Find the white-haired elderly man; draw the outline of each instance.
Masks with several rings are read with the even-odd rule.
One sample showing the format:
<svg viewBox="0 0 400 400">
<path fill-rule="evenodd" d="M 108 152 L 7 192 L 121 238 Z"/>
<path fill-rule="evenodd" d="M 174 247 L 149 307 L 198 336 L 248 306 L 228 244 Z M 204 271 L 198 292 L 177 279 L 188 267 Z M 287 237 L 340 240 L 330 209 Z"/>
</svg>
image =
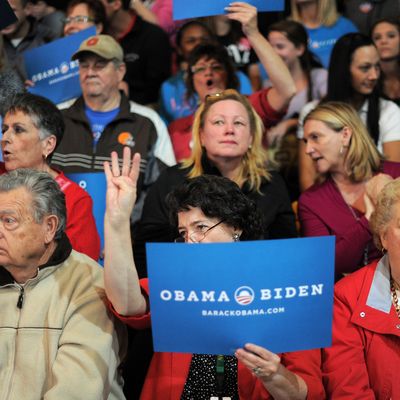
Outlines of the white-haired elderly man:
<svg viewBox="0 0 400 400">
<path fill-rule="evenodd" d="M 0 399 L 14 400 L 63 399 L 117 400 L 125 398 L 122 391 L 121 380 L 117 371 L 125 345 L 124 329 L 108 313 L 104 297 L 102 269 L 90 258 L 73 250 L 64 230 L 66 213 L 64 196 L 57 184 L 47 173 L 26 169 L 18 169 L 0 176 L 0 386 Z"/>
</svg>

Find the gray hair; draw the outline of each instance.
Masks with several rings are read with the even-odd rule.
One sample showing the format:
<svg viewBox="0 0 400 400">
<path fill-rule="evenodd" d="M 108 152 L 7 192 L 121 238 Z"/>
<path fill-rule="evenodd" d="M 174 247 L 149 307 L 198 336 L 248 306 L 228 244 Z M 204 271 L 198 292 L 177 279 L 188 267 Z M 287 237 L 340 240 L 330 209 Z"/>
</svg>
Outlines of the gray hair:
<svg viewBox="0 0 400 400">
<path fill-rule="evenodd" d="M 374 242 L 378 249 L 382 249 L 382 245 L 380 237 L 387 231 L 389 224 L 393 218 L 394 206 L 400 202 L 400 178 L 393 180 L 386 184 L 378 195 L 377 202 L 375 209 L 371 216 L 369 224 L 373 235 Z"/>
<path fill-rule="evenodd" d="M 32 215 L 36 223 L 41 223 L 46 215 L 55 215 L 58 219 L 58 225 L 55 237 L 56 240 L 60 239 L 65 230 L 66 224 L 66 211 L 65 198 L 64 194 L 59 187 L 57 183 L 48 173 L 30 169 L 17 169 L 0 176 L 0 192 L 6 192 L 23 187 L 32 195 Z"/>
</svg>

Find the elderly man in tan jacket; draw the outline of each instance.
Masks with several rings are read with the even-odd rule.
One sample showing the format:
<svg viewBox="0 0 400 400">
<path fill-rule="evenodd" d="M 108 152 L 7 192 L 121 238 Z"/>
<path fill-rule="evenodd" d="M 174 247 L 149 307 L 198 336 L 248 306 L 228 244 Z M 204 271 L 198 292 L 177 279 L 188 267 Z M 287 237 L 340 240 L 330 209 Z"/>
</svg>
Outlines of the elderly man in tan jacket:
<svg viewBox="0 0 400 400">
<path fill-rule="evenodd" d="M 117 371 L 125 343 L 124 330 L 108 313 L 104 298 L 102 269 L 90 258 L 73 250 L 64 232 L 66 215 L 64 196 L 57 184 L 47 173 L 25 169 L 19 169 L 0 177 L 0 400 L 78 399 L 93 400 L 107 399 L 114 400 L 124 399 L 120 377 Z"/>
</svg>

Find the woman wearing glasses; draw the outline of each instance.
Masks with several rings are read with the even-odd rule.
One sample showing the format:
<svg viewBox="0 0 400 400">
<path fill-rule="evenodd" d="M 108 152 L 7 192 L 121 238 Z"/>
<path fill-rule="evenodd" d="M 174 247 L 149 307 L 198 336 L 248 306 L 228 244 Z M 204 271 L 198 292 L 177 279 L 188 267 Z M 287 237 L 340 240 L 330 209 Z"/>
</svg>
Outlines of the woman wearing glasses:
<svg viewBox="0 0 400 400">
<path fill-rule="evenodd" d="M 258 30 L 257 23 L 257 8 L 242 2 L 233 2 L 226 9 L 228 19 L 241 22 L 243 31 L 261 63 L 269 75 L 272 87 L 249 95 L 250 102 L 260 116 L 264 124 L 268 128 L 280 121 L 284 115 L 289 102 L 296 92 L 295 84 L 284 62 Z M 188 99 L 196 92 L 201 102 L 205 101 L 206 95 L 218 93 L 228 88 L 238 89 L 239 84 L 233 64 L 226 50 L 221 46 L 209 45 L 200 45 L 193 50 L 188 59 L 188 66 L 186 82 Z M 192 144 L 191 130 L 193 123 L 193 114 L 176 120 L 169 125 L 169 130 L 177 161 L 181 161 L 191 155 Z"/>
<path fill-rule="evenodd" d="M 263 399 L 324 399 L 320 367 L 320 354 L 318 350 L 296 352 L 278 355 L 254 344 L 248 344 L 235 352 L 235 356 L 226 356 L 174 353 L 154 353 L 141 395 L 141 400 L 154 399 L 176 400 L 221 398 L 254 400 Z M 136 154 L 130 168 L 130 150 L 126 148 L 121 172 L 116 154 L 112 154 L 112 165 L 105 164 L 107 183 L 107 205 L 105 217 L 105 283 L 107 295 L 118 318 L 136 329 L 143 329 L 150 326 L 150 313 L 148 307 L 148 279 L 139 280 L 130 246 L 130 216 L 136 197 L 136 182 L 139 169 L 140 157 Z M 262 232 L 262 225 L 256 205 L 228 178 L 204 175 L 185 181 L 167 197 L 172 219 L 178 228 L 178 240 L 189 243 L 206 242 L 227 242 L 257 239 Z M 216 370 L 218 364 L 221 370 Z"/>
<path fill-rule="evenodd" d="M 105 9 L 101 1 L 97 0 L 71 0 L 68 5 L 67 10 L 67 16 L 64 21 L 64 37 L 81 31 L 95 25 L 97 35 L 102 33 L 106 25 L 106 14 Z"/>
<path fill-rule="evenodd" d="M 267 154 L 262 145 L 262 140 L 264 131 L 262 121 L 246 97 L 231 89 L 220 93 L 208 96 L 198 110 L 193 123 L 193 147 L 191 157 L 179 165 L 166 169 L 150 189 L 145 201 L 141 220 L 135 230 L 135 252 L 136 262 L 141 274 L 145 277 L 145 242 L 171 242 L 177 235 L 176 229 L 171 227 L 169 219 L 169 207 L 165 199 L 169 192 L 188 177 L 193 178 L 204 174 L 224 176 L 235 182 L 249 198 L 253 200 L 262 214 L 262 231 L 258 238 L 288 238 L 297 236 L 294 216 L 285 184 L 278 173 L 267 170 Z"/>
</svg>

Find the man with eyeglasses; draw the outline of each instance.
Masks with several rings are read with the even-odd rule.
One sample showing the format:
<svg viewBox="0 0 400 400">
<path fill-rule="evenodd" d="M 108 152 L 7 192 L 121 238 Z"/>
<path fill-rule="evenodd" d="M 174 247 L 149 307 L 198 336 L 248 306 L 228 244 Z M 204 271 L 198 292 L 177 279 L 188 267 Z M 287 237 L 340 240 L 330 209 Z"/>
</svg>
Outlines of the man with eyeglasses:
<svg viewBox="0 0 400 400">
<path fill-rule="evenodd" d="M 28 16 L 25 9 L 28 1 L 26 0 L 8 0 L 9 3 L 17 18 L 16 22 L 8 26 L 0 31 L 0 35 L 3 35 L 4 43 L 4 50 L 9 67 L 16 71 L 23 82 L 27 80 L 27 74 L 24 66 L 23 53 L 27 50 L 38 47 L 50 41 L 51 35 L 50 30 L 46 30 L 43 26 L 39 28 L 34 18 Z"/>
<path fill-rule="evenodd" d="M 140 182 L 139 187 L 142 192 L 157 179 L 161 170 L 166 166 L 175 165 L 175 160 L 171 144 L 167 131 L 160 118 L 154 111 L 129 101 L 123 92 L 119 90 L 119 85 L 125 74 L 126 70 L 121 46 L 109 35 L 97 35 L 84 40 L 71 59 L 79 61 L 79 75 L 82 94 L 69 108 L 63 111 L 66 127 L 64 137 L 53 156 L 52 164 L 66 173 L 103 172 L 103 162 L 109 159 L 111 152 L 115 151 L 122 157 L 123 146 L 128 146 L 135 152 L 139 152 L 142 157 Z M 134 218 L 139 217 L 141 207 L 137 207 Z"/>
</svg>

